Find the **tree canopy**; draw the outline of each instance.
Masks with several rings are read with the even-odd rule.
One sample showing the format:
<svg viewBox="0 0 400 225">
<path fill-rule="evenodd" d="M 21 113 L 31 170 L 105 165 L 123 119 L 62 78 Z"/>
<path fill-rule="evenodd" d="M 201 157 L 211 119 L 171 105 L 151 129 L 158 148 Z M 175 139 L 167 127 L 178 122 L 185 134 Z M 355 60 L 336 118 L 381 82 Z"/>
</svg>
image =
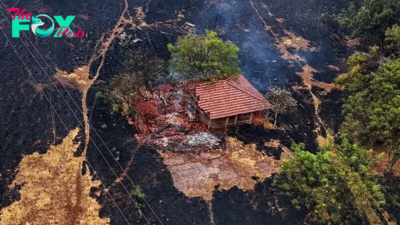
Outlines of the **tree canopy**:
<svg viewBox="0 0 400 225">
<path fill-rule="evenodd" d="M 129 115 L 133 112 L 134 103 L 132 99 L 132 94 L 137 94 L 146 99 L 141 89 L 143 87 L 150 87 L 150 88 L 159 83 L 168 82 L 170 78 L 166 70 L 167 67 L 165 61 L 150 54 L 150 53 L 137 50 L 129 51 L 125 54 L 126 59 L 122 63 L 118 71 L 118 74 L 111 79 L 109 88 L 106 93 L 106 96 L 112 108 L 112 112 L 116 113 L 122 110 L 122 114 Z"/>
<path fill-rule="evenodd" d="M 118 75 L 112 78 L 108 90 L 106 94 L 107 99 L 111 105 L 112 112 L 115 113 L 122 111 L 122 114 L 126 115 L 130 115 L 132 113 L 134 104 L 132 100 L 131 95 L 135 93 L 140 93 L 140 88 L 143 84 L 141 75 L 135 73 L 126 74 Z"/>
<path fill-rule="evenodd" d="M 385 39 L 386 46 L 386 50 L 390 56 L 397 58 L 400 57 L 400 26 L 396 24 L 387 30 L 385 34 L 386 38 Z"/>
<path fill-rule="evenodd" d="M 268 101 L 273 105 L 273 110 L 275 113 L 275 119 L 274 124 L 276 127 L 277 119 L 277 118 L 279 114 L 289 114 L 295 112 L 297 108 L 297 101 L 293 98 L 292 94 L 288 90 L 284 88 L 272 87 L 269 91 L 265 96 Z"/>
<path fill-rule="evenodd" d="M 372 150 L 367 150 L 360 148 L 344 139 L 340 145 L 333 146 L 331 143 L 322 148 L 315 154 L 305 151 L 303 143 L 294 147 L 294 154 L 284 158 L 280 171 L 274 182 L 275 187 L 277 187 L 279 192 L 291 196 L 293 205 L 299 209 L 305 209 L 312 212 L 311 217 L 312 221 L 328 224 L 360 224 L 360 221 L 367 221 L 371 224 L 382 224 L 378 214 L 379 209 L 385 202 L 381 187 L 377 182 L 372 173 L 372 167 L 376 164 L 372 155 Z"/>
<path fill-rule="evenodd" d="M 387 171 L 391 173 L 393 165 L 397 162 L 400 157 L 400 131 L 399 127 L 400 105 L 400 52 L 400 1 L 396 0 L 384 0 L 380 1 L 372 0 L 357 0 L 352 2 L 349 9 L 345 10 L 337 17 L 340 24 L 351 29 L 353 35 L 362 39 L 364 43 L 372 45 L 369 53 L 362 53 L 358 52 L 349 57 L 347 61 L 348 67 L 348 73 L 344 76 L 340 77 L 336 80 L 336 84 L 343 86 L 348 94 L 348 98 L 343 106 L 343 114 L 345 119 L 342 125 L 342 132 L 346 137 L 363 145 L 368 146 L 383 146 L 387 149 L 389 161 Z"/>
<path fill-rule="evenodd" d="M 148 87 L 152 88 L 154 85 L 171 81 L 171 79 L 167 71 L 167 65 L 165 61 L 153 55 L 146 51 L 140 50 L 132 50 L 125 53 L 125 60 L 121 64 L 119 71 L 119 75 L 125 75 L 134 73 L 138 76 L 140 81 L 139 84 Z"/>
<path fill-rule="evenodd" d="M 388 171 L 390 172 L 394 163 L 400 158 L 400 65 L 400 60 L 389 60 L 378 68 L 376 72 L 368 73 L 364 75 L 359 72 L 360 67 L 350 68 L 350 72 L 348 76 L 340 79 L 340 84 L 350 84 L 350 89 L 352 92 L 343 107 L 343 112 L 345 120 L 341 128 L 348 137 L 359 142 L 359 143 L 373 145 L 378 143 L 388 148 L 391 160 L 388 167 Z M 356 73 L 353 71 L 359 71 Z"/>
<path fill-rule="evenodd" d="M 396 0 L 356 0 L 351 3 L 348 9 L 342 11 L 337 17 L 338 22 L 344 27 L 349 28 L 355 36 L 360 37 L 368 44 L 380 44 L 384 38 L 386 30 L 396 24 L 400 24 L 400 1 Z"/>
<path fill-rule="evenodd" d="M 232 75 L 236 73 L 240 72 L 238 54 L 239 48 L 233 43 L 229 41 L 224 42 L 221 38 L 218 37 L 216 32 L 212 31 L 206 31 L 206 35 L 198 35 L 190 34 L 184 37 L 179 38 L 177 45 L 168 44 L 168 49 L 171 54 L 170 66 L 172 71 L 179 74 L 183 79 L 200 80 L 198 79 L 206 80 L 221 79 Z"/>
</svg>

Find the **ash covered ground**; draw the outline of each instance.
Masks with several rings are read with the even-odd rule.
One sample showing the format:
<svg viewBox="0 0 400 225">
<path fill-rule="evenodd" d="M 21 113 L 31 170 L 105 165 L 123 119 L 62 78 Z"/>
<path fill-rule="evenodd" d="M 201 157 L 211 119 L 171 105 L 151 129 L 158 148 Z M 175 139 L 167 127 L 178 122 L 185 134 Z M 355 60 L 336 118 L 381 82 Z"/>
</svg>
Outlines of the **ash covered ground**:
<svg viewBox="0 0 400 225">
<path fill-rule="evenodd" d="M 25 32 L 35 47 L 23 36 L 19 39 L 10 39 L 11 27 L 0 14 L 0 26 L 5 32 L 29 69 L 25 68 L 4 35 L 0 34 L 0 108 L 0 147 L 0 210 L 21 199 L 18 191 L 21 187 L 9 188 L 16 175 L 18 166 L 23 156 L 37 152 L 44 154 L 52 143 L 58 144 L 74 127 L 79 127 L 81 131 L 77 138 L 83 148 L 85 138 L 81 108 L 82 92 L 72 88 L 63 89 L 59 83 L 56 89 L 51 83 L 56 69 L 70 73 L 76 69 L 89 64 L 97 42 L 114 27 L 127 4 L 127 11 L 123 16 L 128 22 L 123 27 L 130 40 L 141 39 L 137 44 L 123 45 L 117 37 L 112 41 L 104 57 L 94 60 L 89 69 L 92 76 L 103 60 L 98 79 L 89 89 L 87 100 L 89 119 L 99 136 L 92 130 L 87 152 L 87 158 L 95 173 L 109 191 L 99 190 L 101 195 L 93 195 L 102 205 L 100 216 L 109 217 L 111 224 L 147 224 L 144 214 L 152 224 L 159 224 L 157 217 L 165 224 L 302 224 L 306 215 L 293 209 L 287 199 L 279 199 L 279 205 L 275 205 L 277 196 L 270 190 L 271 178 L 256 184 L 254 190 L 242 190 L 236 187 L 226 190 L 220 190 L 216 186 L 211 202 L 200 198 L 189 198 L 175 187 L 172 176 L 159 153 L 148 146 L 140 146 L 134 138 L 136 131 L 124 118 L 110 115 L 109 106 L 101 99 L 96 99 L 95 94 L 105 86 L 123 60 L 125 48 L 139 48 L 148 50 L 164 59 L 170 57 L 165 45 L 175 42 L 178 36 L 185 33 L 184 24 L 188 22 L 195 25 L 196 32 L 202 33 L 206 29 L 215 29 L 224 40 L 231 40 L 240 47 L 241 67 L 245 76 L 260 92 L 265 93 L 270 86 L 285 86 L 291 89 L 300 106 L 297 114 L 281 117 L 279 125 L 288 128 L 285 132 L 249 126 L 228 133 L 246 144 L 256 144 L 258 150 L 279 158 L 281 153 L 262 144 L 277 138 L 287 147 L 292 143 L 306 143 L 308 151 L 315 152 L 318 145 L 317 140 L 319 136 L 323 137 L 327 129 L 337 130 L 340 119 L 341 90 L 331 90 L 321 83 L 329 85 L 340 72 L 331 67 L 341 67 L 341 59 L 347 56 L 346 48 L 333 37 L 334 28 L 325 26 L 320 14 L 337 12 L 344 6 L 345 0 L 283 0 L 279 1 L 265 0 L 222 1 L 178 0 L 166 1 L 162 0 L 96 1 L 25 1 L 5 0 L 6 9 L 15 6 L 36 14 L 44 13 L 54 15 L 77 15 L 72 29 L 81 29 L 87 33 L 87 37 L 80 39 L 49 38 L 39 39 L 30 32 Z M 135 208 L 125 189 L 133 190 L 133 186 L 128 177 L 146 193 L 146 200 L 151 207 L 143 206 L 141 215 Z M 127 170 L 125 175 L 114 159 L 118 154 L 120 165 Z M 56 117 L 46 97 L 50 97 L 50 101 L 60 118 Z M 35 49 L 36 48 L 52 69 L 48 68 Z M 314 69 L 310 80 L 309 70 L 305 70 L 306 65 Z M 115 181 L 122 177 L 122 185 Z M 41 84 L 37 86 L 32 76 Z"/>
</svg>

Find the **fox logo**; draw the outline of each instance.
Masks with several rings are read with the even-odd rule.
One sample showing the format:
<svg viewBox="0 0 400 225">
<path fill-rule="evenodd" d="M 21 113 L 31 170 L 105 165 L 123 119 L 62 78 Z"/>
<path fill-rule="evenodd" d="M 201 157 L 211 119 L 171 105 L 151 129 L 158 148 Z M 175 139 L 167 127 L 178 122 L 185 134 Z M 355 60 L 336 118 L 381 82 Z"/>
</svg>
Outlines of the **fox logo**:
<svg viewBox="0 0 400 225">
<path fill-rule="evenodd" d="M 41 14 L 33 17 L 31 13 L 25 15 L 24 13 L 26 9 L 22 9 L 21 13 L 19 8 L 9 8 L 8 12 L 16 11 L 12 19 L 12 38 L 18 38 L 20 34 L 20 31 L 27 30 L 31 30 L 37 37 L 44 38 L 49 36 L 53 33 L 55 29 L 57 30 L 53 37 L 56 38 L 62 37 L 64 34 L 68 37 L 78 37 L 83 38 L 86 32 L 79 30 L 78 32 L 72 31 L 69 27 L 73 20 L 74 20 L 75 16 L 67 16 L 65 19 L 61 16 L 53 16 L 59 27 L 56 28 L 54 20 L 49 16 L 45 14 Z M 51 21 L 51 26 L 47 29 L 41 29 L 40 27 L 46 24 L 39 18 L 44 17 Z"/>
</svg>

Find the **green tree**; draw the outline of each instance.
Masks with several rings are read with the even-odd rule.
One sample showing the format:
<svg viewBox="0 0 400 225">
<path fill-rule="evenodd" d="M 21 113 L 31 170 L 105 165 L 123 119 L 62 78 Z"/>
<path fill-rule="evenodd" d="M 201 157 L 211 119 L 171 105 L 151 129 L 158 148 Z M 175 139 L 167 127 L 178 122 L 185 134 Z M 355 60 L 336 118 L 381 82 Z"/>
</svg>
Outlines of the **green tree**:
<svg viewBox="0 0 400 225">
<path fill-rule="evenodd" d="M 322 148 L 315 154 L 305 151 L 303 143 L 294 147 L 294 154 L 286 157 L 283 161 L 281 166 L 281 170 L 274 181 L 274 185 L 280 192 L 290 196 L 293 204 L 296 208 L 311 211 L 311 217 L 313 221 L 327 224 L 331 223 L 336 224 L 360 224 L 360 221 L 367 221 L 371 224 L 382 224 L 378 212 L 380 208 L 385 202 L 381 187 L 376 181 L 372 173 L 372 168 L 376 163 L 372 155 L 372 150 L 367 150 L 360 148 L 344 139 L 340 145 L 336 146 L 329 144 Z"/>
<path fill-rule="evenodd" d="M 144 207 L 144 206 L 146 195 L 138 185 L 132 192 L 132 194 L 135 200 L 135 206 L 141 213 L 141 210 L 140 209 Z"/>
<path fill-rule="evenodd" d="M 355 36 L 362 38 L 363 41 L 368 44 L 373 45 L 377 44 L 381 46 L 386 30 L 394 25 L 400 23 L 400 1 L 396 0 L 357 0 L 350 3 L 350 7 L 337 16 L 337 19 L 342 26 L 350 29 Z"/>
<path fill-rule="evenodd" d="M 284 88 L 272 87 L 266 95 L 266 99 L 273 105 L 273 110 L 275 114 L 274 126 L 276 126 L 279 113 L 280 114 L 289 114 L 295 112 L 297 108 L 297 101 L 293 98 L 292 94 L 288 90 Z M 267 120 L 269 119 L 267 115 Z"/>
<path fill-rule="evenodd" d="M 353 85 L 352 90 L 348 99 L 343 106 L 343 114 L 345 118 L 342 128 L 343 133 L 352 140 L 354 140 L 364 145 L 371 146 L 378 144 L 382 145 L 388 149 L 389 162 L 388 163 L 387 172 L 391 172 L 393 165 L 397 162 L 400 157 L 400 64 L 400 60 L 391 60 L 382 64 L 376 71 L 366 75 L 369 79 L 366 79 L 362 76 L 348 76 L 341 79 L 340 83 L 345 84 L 349 83 Z"/>
<path fill-rule="evenodd" d="M 395 58 L 400 56 L 400 26 L 398 25 L 394 25 L 394 26 L 388 29 L 385 34 L 386 38 L 385 40 L 386 46 L 386 51 L 387 51 L 389 55 L 393 56 Z"/>
<path fill-rule="evenodd" d="M 141 85 L 145 85 L 147 87 L 151 88 L 156 85 L 162 83 L 170 82 L 171 80 L 169 75 L 167 72 L 167 65 L 165 61 L 153 55 L 146 51 L 142 50 L 129 50 L 124 54 L 126 59 L 122 62 L 118 73 L 123 75 L 135 73 L 139 76 L 141 81 Z"/>
<path fill-rule="evenodd" d="M 240 72 L 238 54 L 239 49 L 236 45 L 229 41 L 225 42 L 217 36 L 217 33 L 213 31 L 206 31 L 206 35 L 197 35 L 189 34 L 189 35 L 178 39 L 178 43 L 176 45 L 168 44 L 168 49 L 171 54 L 170 66 L 172 71 L 178 73 L 185 79 L 192 79 L 197 80 L 201 79 L 206 80 L 221 79 L 232 75 L 236 73 Z"/>
<path fill-rule="evenodd" d="M 105 94 L 112 107 L 112 112 L 115 113 L 122 111 L 122 115 L 131 115 L 134 108 L 134 102 L 132 98 L 134 94 L 140 95 L 143 99 L 147 100 L 147 98 L 143 92 L 143 87 L 151 88 L 157 84 L 171 81 L 167 72 L 167 67 L 165 61 L 152 55 L 146 51 L 138 50 L 128 50 L 125 54 L 126 59 L 122 62 L 117 75 L 112 78 L 109 86 Z"/>
<path fill-rule="evenodd" d="M 355 53 L 348 58 L 347 62 L 348 70 L 347 74 L 336 79 L 336 84 L 340 86 L 344 86 L 346 88 L 346 92 L 351 93 L 366 89 L 371 78 L 371 72 L 375 72 L 381 64 L 381 60 L 382 56 L 379 47 L 375 46 L 370 48 L 369 54 L 365 53 Z"/>
<path fill-rule="evenodd" d="M 142 95 L 140 88 L 143 84 L 142 75 L 135 73 L 131 73 L 129 74 L 117 75 L 111 79 L 110 84 L 105 95 L 107 99 L 111 105 L 113 113 L 117 113 L 121 111 L 123 115 L 131 115 L 133 111 L 134 103 L 131 95 L 136 93 Z"/>
</svg>

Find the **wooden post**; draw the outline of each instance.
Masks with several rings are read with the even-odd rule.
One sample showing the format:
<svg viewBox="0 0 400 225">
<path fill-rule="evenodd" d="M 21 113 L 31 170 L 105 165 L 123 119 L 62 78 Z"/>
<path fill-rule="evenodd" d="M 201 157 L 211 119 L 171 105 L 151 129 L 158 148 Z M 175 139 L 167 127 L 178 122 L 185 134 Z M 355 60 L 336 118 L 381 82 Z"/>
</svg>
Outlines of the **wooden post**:
<svg viewBox="0 0 400 225">
<path fill-rule="evenodd" d="M 253 111 L 250 116 L 249 124 L 251 124 L 253 119 Z"/>
<path fill-rule="evenodd" d="M 225 129 L 227 126 L 229 121 L 229 117 L 226 118 Z"/>
<path fill-rule="evenodd" d="M 236 127 L 238 116 L 239 115 L 236 115 L 235 118 L 234 124 Z"/>
<path fill-rule="evenodd" d="M 208 131 L 210 129 L 211 123 L 211 119 L 209 117 L 208 126 Z"/>
</svg>

